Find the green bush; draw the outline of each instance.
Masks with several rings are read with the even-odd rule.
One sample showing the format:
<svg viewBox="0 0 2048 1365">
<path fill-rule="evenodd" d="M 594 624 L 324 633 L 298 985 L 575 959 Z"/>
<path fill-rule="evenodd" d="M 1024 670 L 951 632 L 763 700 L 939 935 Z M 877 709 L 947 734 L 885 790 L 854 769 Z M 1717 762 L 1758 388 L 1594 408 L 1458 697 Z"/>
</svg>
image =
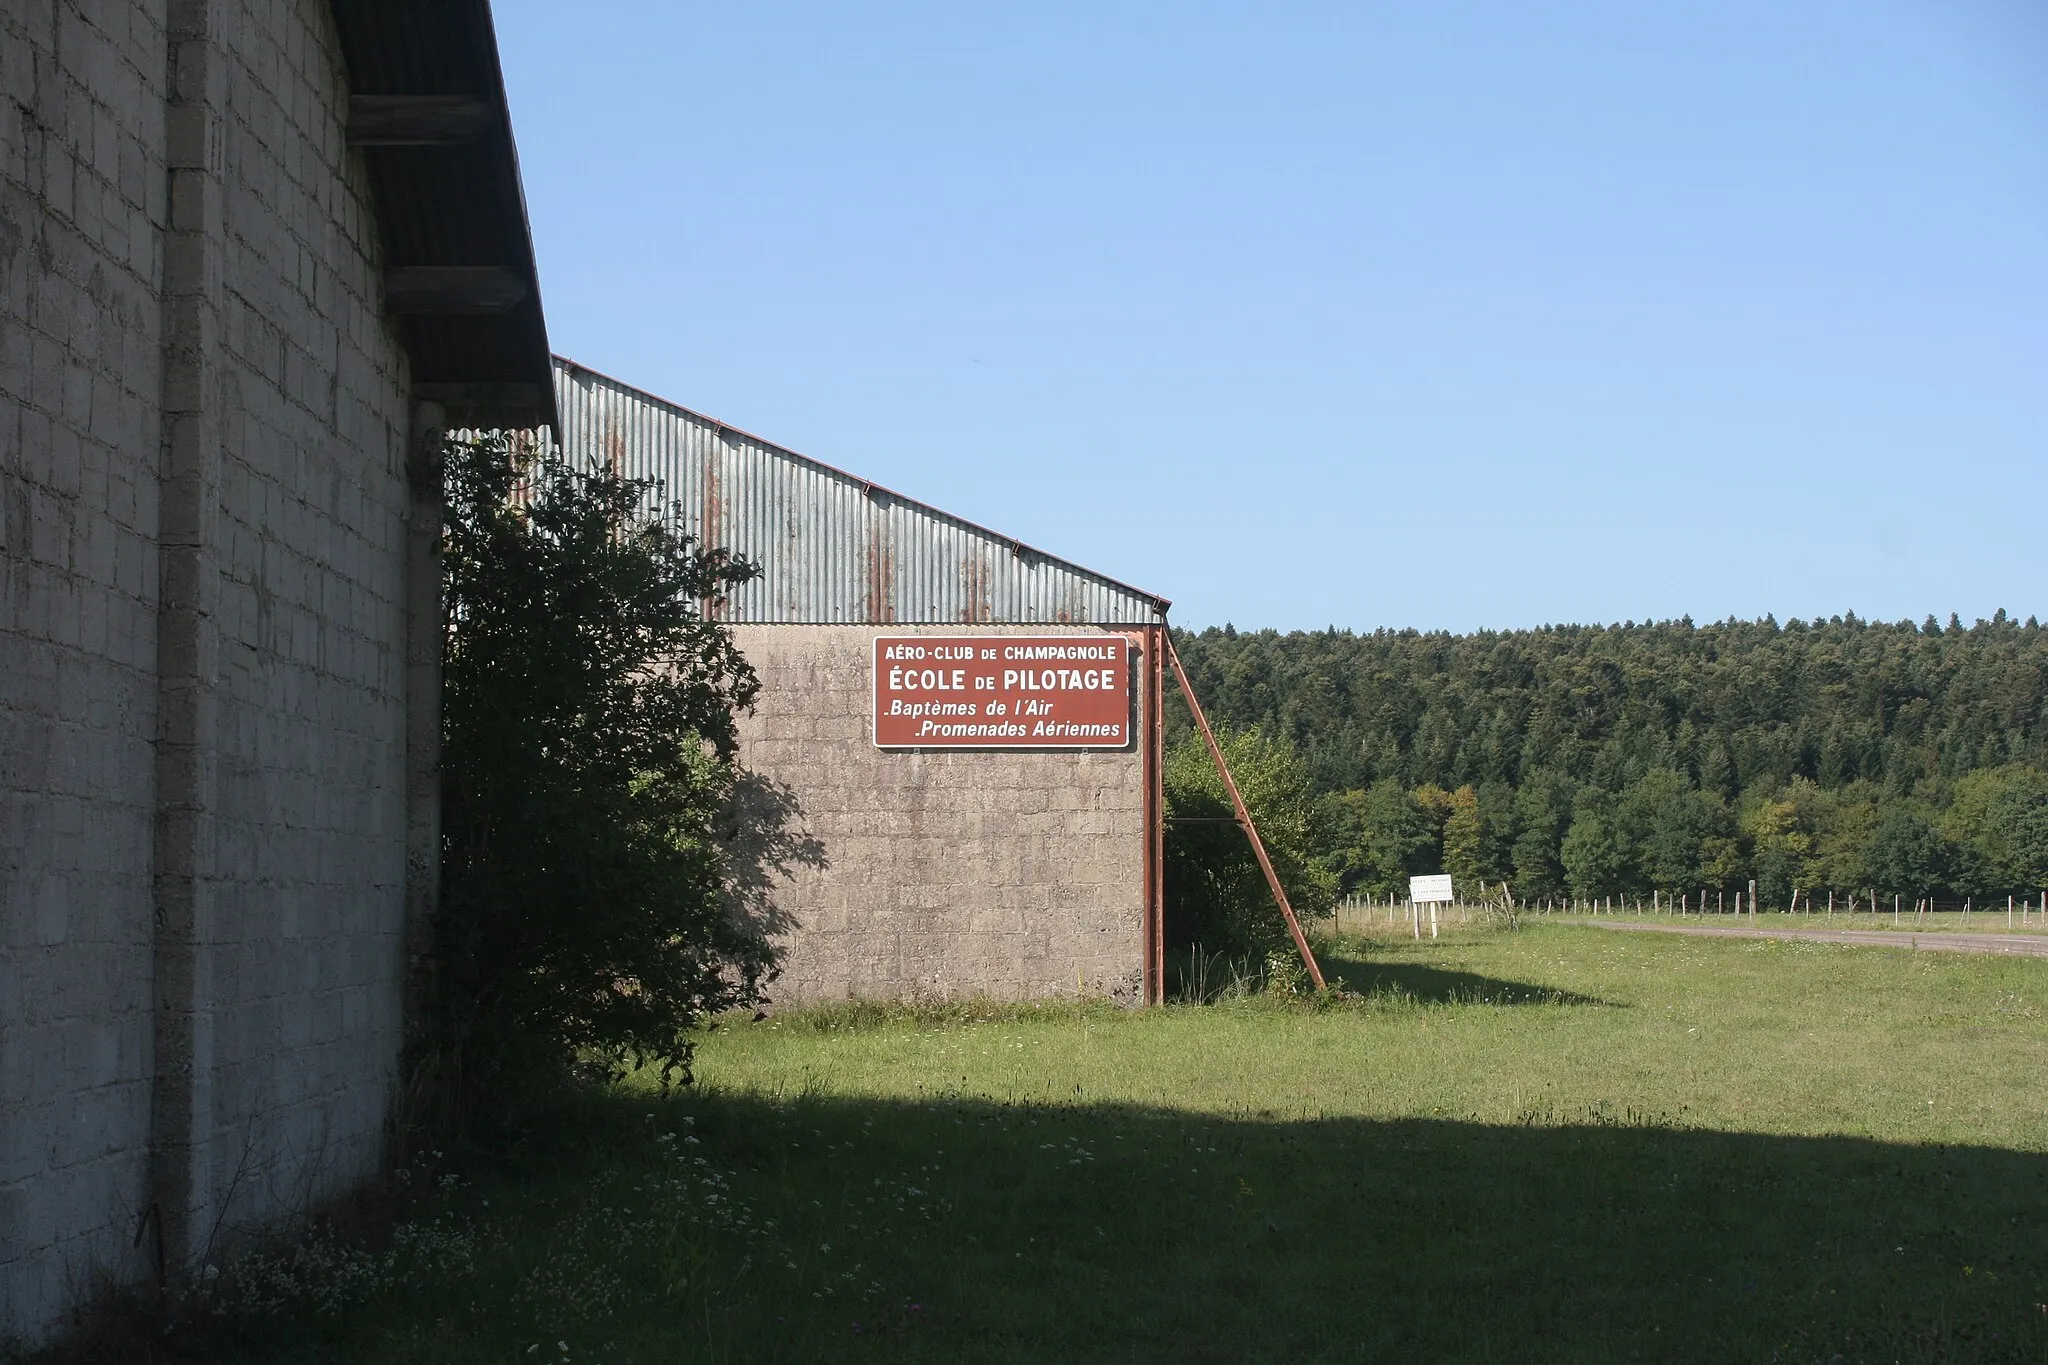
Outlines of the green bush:
<svg viewBox="0 0 2048 1365">
<path fill-rule="evenodd" d="M 1296 951 L 1245 833 L 1233 823 L 1233 806 L 1200 735 L 1190 735 L 1168 749 L 1165 763 L 1167 944 L 1169 960 L 1177 969 L 1199 946 L 1201 957 L 1263 966 L 1273 956 L 1291 957 Z M 1337 880 L 1319 861 L 1319 835 L 1313 795 L 1303 766 L 1293 749 L 1258 732 L 1220 732 L 1217 738 L 1297 916 L 1306 920 L 1329 913 Z"/>
<path fill-rule="evenodd" d="M 486 1092 L 497 1102 L 576 1073 L 611 1075 L 641 1064 L 687 1080 L 691 1028 L 708 1013 L 754 1002 L 774 960 L 763 925 L 735 911 L 720 826 L 736 784 L 734 712 L 751 704 L 758 682 L 727 633 L 704 609 L 755 570 L 642 514 L 650 485 L 546 458 L 519 469 L 503 438 L 447 447 L 444 564 L 443 877 L 424 1085 L 458 1113 Z"/>
</svg>

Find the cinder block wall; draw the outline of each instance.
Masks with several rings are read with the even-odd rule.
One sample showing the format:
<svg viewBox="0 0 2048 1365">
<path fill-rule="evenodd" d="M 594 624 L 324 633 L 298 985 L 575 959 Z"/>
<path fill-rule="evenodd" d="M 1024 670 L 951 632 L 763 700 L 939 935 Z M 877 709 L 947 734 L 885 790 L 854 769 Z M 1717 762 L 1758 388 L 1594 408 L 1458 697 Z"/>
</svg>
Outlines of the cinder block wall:
<svg viewBox="0 0 2048 1365">
<path fill-rule="evenodd" d="M 0 6 L 0 702 L 0 1336 L 38 1337 L 101 1283 L 151 1272 L 135 1231 L 165 1172 L 151 1170 L 152 1103 L 185 1102 L 190 1127 L 171 1253 L 330 1194 L 376 1167 L 398 1053 L 402 930 L 404 355 L 377 307 L 379 262 L 366 182 L 344 145 L 345 77 L 323 0 L 208 0 L 179 7 L 188 28 L 173 36 L 165 0 Z M 165 968 L 162 877 L 186 873 L 192 932 Z M 200 188 L 174 213 L 165 187 L 178 174 Z M 166 1055 L 166 1010 L 187 1030 Z M 167 494 L 197 451 L 202 475 Z"/>
<path fill-rule="evenodd" d="M 401 1040 L 404 837 L 404 534 L 409 376 L 395 332 L 381 315 L 378 231 L 365 175 L 345 147 L 345 68 L 325 0 L 213 2 L 224 47 L 223 295 L 219 341 L 223 423 L 219 499 L 217 886 L 211 910 L 212 1112 L 207 1201 L 231 1228 L 298 1208 L 377 1168 Z"/>
<path fill-rule="evenodd" d="M 151 899 L 156 650 L 161 234 L 165 210 L 163 9 L 59 3 L 0 5 L 0 553 L 0 1336 L 39 1328 L 102 1267 L 123 1265 L 143 1200 L 151 1066 Z"/>
<path fill-rule="evenodd" d="M 784 789 L 797 807 L 794 829 L 811 837 L 821 864 L 793 863 L 790 880 L 771 891 L 772 907 L 786 919 L 784 972 L 769 990 L 775 1005 L 794 1005 L 851 997 L 992 996 L 1011 1000 L 1087 991 L 1135 1003 L 1141 999 L 1146 844 L 1144 759 L 1137 745 L 1122 751 L 887 751 L 872 744 L 872 642 L 877 634 L 1103 634 L 1047 627 L 739 625 L 734 637 L 763 682 L 756 711 L 743 721 L 742 761 L 752 772 Z"/>
</svg>

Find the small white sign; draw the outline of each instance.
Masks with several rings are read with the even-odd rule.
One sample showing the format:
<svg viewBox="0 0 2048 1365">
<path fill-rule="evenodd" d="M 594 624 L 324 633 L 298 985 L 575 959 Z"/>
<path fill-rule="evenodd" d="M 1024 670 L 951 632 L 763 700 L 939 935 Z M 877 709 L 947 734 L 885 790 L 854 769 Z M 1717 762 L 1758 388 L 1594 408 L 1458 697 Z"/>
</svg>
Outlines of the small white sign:
<svg viewBox="0 0 2048 1365">
<path fill-rule="evenodd" d="M 1415 876 L 1410 878 L 1410 901 L 1416 904 L 1451 903 L 1454 899 L 1451 876 L 1447 873 L 1427 876 Z"/>
</svg>

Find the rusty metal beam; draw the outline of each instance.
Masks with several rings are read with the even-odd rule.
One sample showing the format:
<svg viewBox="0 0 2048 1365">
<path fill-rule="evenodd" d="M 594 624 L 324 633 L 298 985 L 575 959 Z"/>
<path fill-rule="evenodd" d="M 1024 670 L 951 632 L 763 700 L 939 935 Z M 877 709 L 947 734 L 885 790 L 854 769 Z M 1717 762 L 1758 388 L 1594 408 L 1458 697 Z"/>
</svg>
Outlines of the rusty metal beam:
<svg viewBox="0 0 2048 1365">
<path fill-rule="evenodd" d="M 423 382 L 414 384 L 414 399 L 442 405 L 449 427 L 520 428 L 547 424 L 552 411 L 552 393 L 541 384 Z"/>
<path fill-rule="evenodd" d="M 1165 651 L 1181 690 L 1231 799 L 1238 819 L 1246 833 L 1272 893 L 1282 913 L 1289 931 L 1316 988 L 1325 989 L 1326 983 L 1317 961 L 1274 869 L 1217 741 L 1168 635 Z"/>
<path fill-rule="evenodd" d="M 491 107 L 483 101 L 466 96 L 430 95 L 354 95 L 350 99 L 346 138 L 354 146 L 446 146 L 467 143 L 480 135 L 491 122 Z"/>
<path fill-rule="evenodd" d="M 1136 633 L 1143 654 L 1144 672 L 1140 734 L 1144 782 L 1145 841 L 1144 854 L 1144 1001 L 1147 1005 L 1164 1004 L 1164 876 L 1163 715 L 1164 664 L 1161 657 L 1163 628 L 1154 626 Z"/>
<path fill-rule="evenodd" d="M 1152 726 L 1148 744 L 1152 762 L 1150 791 L 1153 811 L 1157 817 L 1149 837 L 1153 874 L 1154 939 L 1151 945 L 1155 1004 L 1164 1004 L 1166 979 L 1164 774 L 1165 754 L 1165 696 L 1166 665 L 1163 657 L 1167 628 L 1162 624 L 1149 628 L 1151 640 L 1148 680 Z"/>
<path fill-rule="evenodd" d="M 487 315 L 505 313 L 526 297 L 527 285 L 514 271 L 494 266 L 412 266 L 387 269 L 383 286 L 385 313 L 396 315 Z"/>
</svg>

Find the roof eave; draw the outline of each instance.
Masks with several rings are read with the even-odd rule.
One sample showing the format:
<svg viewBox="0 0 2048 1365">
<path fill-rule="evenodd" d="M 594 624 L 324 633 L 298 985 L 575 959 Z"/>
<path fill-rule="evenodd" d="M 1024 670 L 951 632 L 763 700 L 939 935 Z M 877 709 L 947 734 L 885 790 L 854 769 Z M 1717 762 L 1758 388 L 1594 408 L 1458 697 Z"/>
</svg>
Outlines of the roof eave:
<svg viewBox="0 0 2048 1365">
<path fill-rule="evenodd" d="M 488 0 L 329 0 L 348 70 L 349 95 L 399 103 L 421 96 L 468 103 L 482 126 L 373 141 L 352 130 L 351 141 L 364 160 L 385 253 L 384 306 L 398 321 L 412 364 L 414 396 L 443 405 L 451 425 L 560 430 L 539 281 L 504 80 Z"/>
</svg>

